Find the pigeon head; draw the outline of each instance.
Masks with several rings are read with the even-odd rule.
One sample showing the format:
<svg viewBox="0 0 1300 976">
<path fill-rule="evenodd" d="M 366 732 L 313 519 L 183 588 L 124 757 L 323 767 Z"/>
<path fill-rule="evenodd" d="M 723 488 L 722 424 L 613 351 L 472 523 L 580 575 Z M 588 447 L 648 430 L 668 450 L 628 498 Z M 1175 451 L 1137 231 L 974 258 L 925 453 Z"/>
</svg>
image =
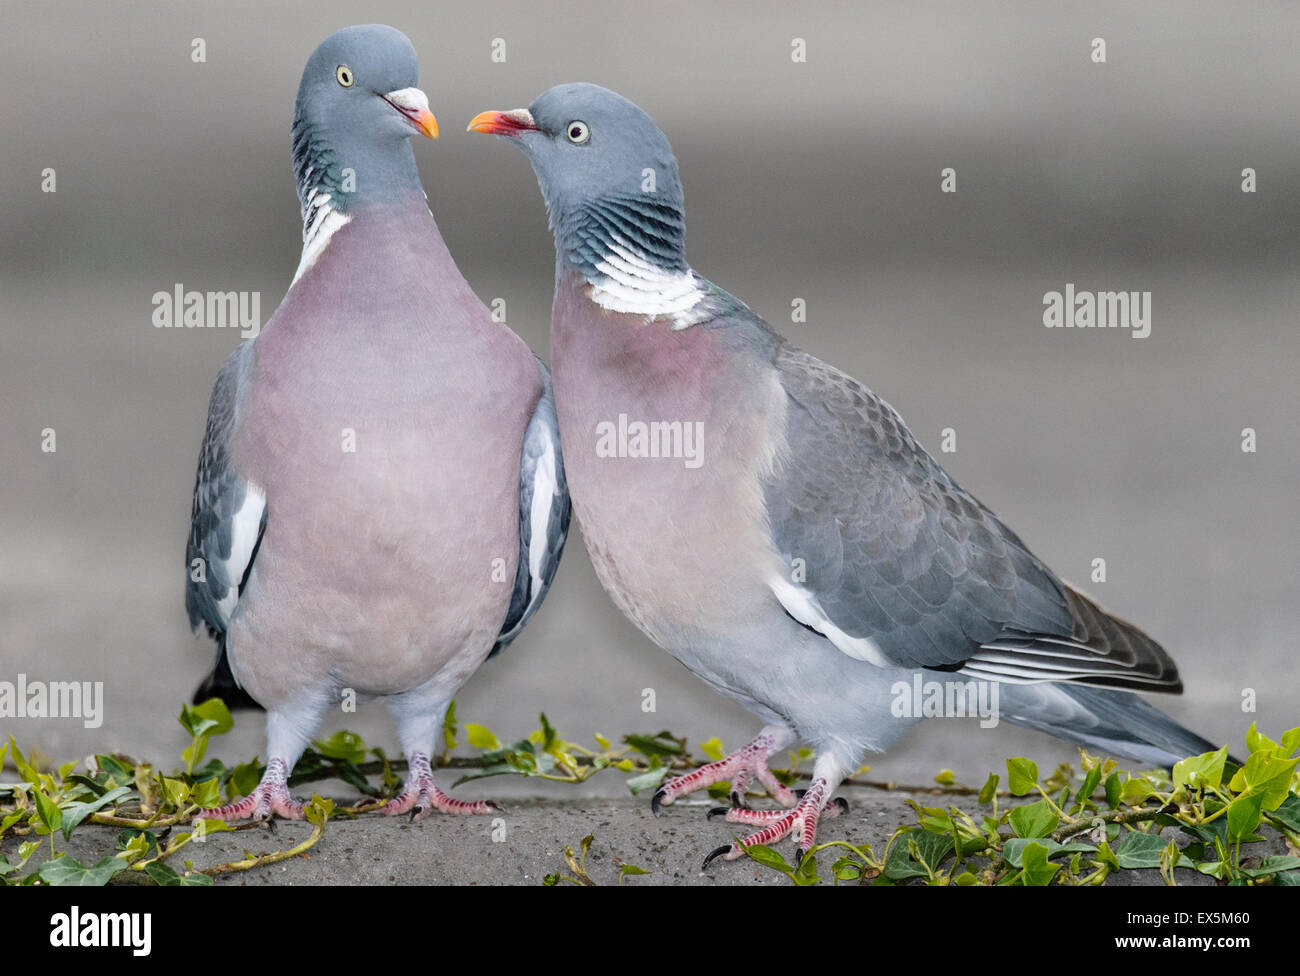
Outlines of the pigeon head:
<svg viewBox="0 0 1300 976">
<path fill-rule="evenodd" d="M 329 210 L 345 213 L 362 203 L 396 198 L 413 188 L 422 195 L 409 137 L 417 133 L 436 139 L 439 130 L 424 93 L 417 87 L 418 65 L 415 49 L 403 33 L 384 24 L 347 27 L 327 37 L 310 56 L 299 85 L 292 131 L 294 164 L 306 232 Z"/>
<path fill-rule="evenodd" d="M 663 271 L 684 271 L 684 203 L 677 163 L 667 138 L 647 113 L 619 94 L 591 83 L 557 85 L 542 94 L 526 109 L 482 112 L 470 122 L 469 130 L 508 137 L 522 149 L 535 171 L 557 241 L 557 257 L 589 270 L 620 248 L 627 248 Z"/>
</svg>

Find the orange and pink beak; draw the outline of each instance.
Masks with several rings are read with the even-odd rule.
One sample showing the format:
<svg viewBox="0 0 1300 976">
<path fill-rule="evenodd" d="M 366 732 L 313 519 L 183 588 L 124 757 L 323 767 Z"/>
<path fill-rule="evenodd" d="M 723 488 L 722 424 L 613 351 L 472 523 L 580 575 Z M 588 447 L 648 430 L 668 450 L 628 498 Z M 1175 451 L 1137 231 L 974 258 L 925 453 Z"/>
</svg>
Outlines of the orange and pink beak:
<svg viewBox="0 0 1300 976">
<path fill-rule="evenodd" d="M 467 126 L 467 131 L 501 135 L 517 138 L 523 133 L 529 131 L 540 131 L 530 112 L 524 108 L 504 112 L 496 111 L 485 111 L 474 117 Z"/>
<path fill-rule="evenodd" d="M 425 93 L 418 88 L 411 87 L 379 95 L 385 101 L 408 121 L 418 131 L 428 138 L 436 140 L 439 132 L 436 118 L 430 111 Z"/>
</svg>

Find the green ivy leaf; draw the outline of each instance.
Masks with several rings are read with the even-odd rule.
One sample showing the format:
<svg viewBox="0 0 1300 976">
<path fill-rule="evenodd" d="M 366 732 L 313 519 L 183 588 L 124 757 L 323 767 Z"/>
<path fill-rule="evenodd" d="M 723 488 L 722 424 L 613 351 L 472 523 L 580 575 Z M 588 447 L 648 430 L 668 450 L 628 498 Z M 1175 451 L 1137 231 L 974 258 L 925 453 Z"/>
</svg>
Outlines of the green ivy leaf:
<svg viewBox="0 0 1300 976">
<path fill-rule="evenodd" d="M 681 742 L 673 737 L 670 732 L 665 730 L 651 736 L 635 734 L 630 734 L 624 737 L 624 742 L 633 749 L 647 756 L 676 757 L 685 754 L 685 749 Z"/>
<path fill-rule="evenodd" d="M 1008 817 L 1009 823 L 1016 835 L 1021 838 L 1036 838 L 1045 837 L 1054 831 L 1059 823 L 1059 817 L 1052 809 L 1047 800 L 1043 799 L 1035 803 L 1014 808 L 1010 812 Z"/>
<path fill-rule="evenodd" d="M 715 737 L 700 743 L 700 748 L 709 759 L 715 761 L 723 759 L 725 755 L 723 744 L 720 738 Z"/>
<path fill-rule="evenodd" d="M 978 795 L 978 803 L 982 805 L 986 805 L 994 799 L 999 782 L 999 776 L 995 773 L 990 773 L 984 785 L 981 789 Z"/>
<path fill-rule="evenodd" d="M 1124 782 L 1120 792 L 1120 799 L 1122 803 L 1132 806 L 1139 806 L 1156 792 L 1148 780 L 1140 776 L 1132 776 Z"/>
<path fill-rule="evenodd" d="M 1175 788 L 1186 786 L 1193 788 L 1217 788 L 1220 784 L 1227 755 L 1227 746 L 1216 751 L 1205 753 L 1176 762 L 1172 771 L 1172 778 Z"/>
<path fill-rule="evenodd" d="M 205 728 L 208 735 L 221 735 L 230 731 L 233 727 L 233 719 L 225 703 L 220 698 L 211 698 L 192 708 L 192 714 L 205 721 L 213 723 Z"/>
<path fill-rule="evenodd" d="M 1033 761 L 1023 757 L 1015 757 L 1006 759 L 1006 764 L 1008 772 L 1008 787 L 1011 793 L 1016 796 L 1023 796 L 1030 792 L 1034 789 L 1038 779 L 1038 767 Z"/>
<path fill-rule="evenodd" d="M 786 862 L 782 855 L 775 850 L 765 845 L 757 844 L 743 848 L 744 852 L 753 860 L 767 867 L 782 871 L 790 874 L 794 874 L 794 868 Z"/>
<path fill-rule="evenodd" d="M 469 743 L 472 747 L 487 750 L 497 750 L 503 747 L 494 733 L 482 725 L 471 723 L 465 723 L 463 727 Z"/>
<path fill-rule="evenodd" d="M 1254 752 L 1232 778 L 1229 787 L 1236 792 L 1256 794 L 1262 798 L 1261 809 L 1269 811 L 1276 809 L 1285 799 L 1289 792 L 1291 781 L 1300 758 L 1292 759 L 1280 759 L 1273 751 Z"/>
<path fill-rule="evenodd" d="M 1049 859 L 1061 855 L 1084 853 L 1096 853 L 1098 849 L 1091 844 L 1077 841 L 1061 844 L 1049 838 L 1017 838 L 1009 838 L 1003 845 L 1003 856 L 1008 863 L 1017 868 L 1023 867 L 1022 856 L 1025 848 L 1032 844 L 1040 845 L 1047 850 Z"/>
<path fill-rule="evenodd" d="M 114 803 L 131 792 L 130 788 L 121 785 L 89 802 L 71 804 L 62 812 L 62 830 L 65 840 L 70 839 L 73 830 L 89 816 L 103 807 Z"/>
<path fill-rule="evenodd" d="M 658 787 L 668 773 L 668 767 L 662 767 L 627 778 L 626 784 L 631 793 L 635 795 L 647 789 Z"/>
<path fill-rule="evenodd" d="M 1120 867 L 1128 869 L 1159 868 L 1161 863 L 1161 854 L 1167 843 L 1160 835 L 1133 831 L 1123 835 L 1113 849 Z"/>
<path fill-rule="evenodd" d="M 1274 810 L 1269 813 L 1270 818 L 1293 831 L 1300 832 L 1300 796 L 1292 793 Z"/>
<path fill-rule="evenodd" d="M 45 795 L 39 786 L 31 790 L 36 802 L 38 816 L 41 822 L 51 833 L 59 829 L 62 823 L 62 814 L 57 804 Z"/>
<path fill-rule="evenodd" d="M 1032 841 L 1026 845 L 1021 854 L 1022 868 L 1020 879 L 1022 884 L 1026 886 L 1047 886 L 1062 865 L 1049 863 L 1048 856 L 1048 849 L 1040 843 Z"/>
<path fill-rule="evenodd" d="M 908 847 L 908 841 L 915 830 L 909 830 L 899 834 L 889 849 L 884 867 L 883 876 L 892 881 L 899 881 L 914 877 L 928 877 L 928 872 L 911 858 Z"/>
<path fill-rule="evenodd" d="M 170 865 L 163 862 L 154 861 L 143 866 L 145 871 L 159 886 L 210 886 L 214 883 L 210 876 L 197 872 L 180 876 Z"/>
<path fill-rule="evenodd" d="M 1122 782 L 1118 772 L 1112 772 L 1107 777 L 1104 784 L 1104 789 L 1108 806 L 1113 809 L 1118 808 L 1121 800 L 1122 786 Z"/>
<path fill-rule="evenodd" d="M 1261 820 L 1261 814 L 1265 797 L 1264 793 L 1247 793 L 1234 798 L 1227 808 L 1227 832 L 1229 840 L 1235 842 L 1245 840 L 1253 835 Z"/>
<path fill-rule="evenodd" d="M 364 761 L 367 749 L 363 738 L 358 734 L 345 730 L 340 730 L 326 740 L 312 743 L 316 750 L 328 758 L 351 763 L 360 763 Z"/>
<path fill-rule="evenodd" d="M 77 859 L 65 855 L 44 863 L 36 874 L 48 884 L 54 886 L 103 886 L 118 872 L 128 868 L 123 860 L 111 855 L 90 866 L 85 865 Z"/>
<path fill-rule="evenodd" d="M 1074 797 L 1073 803 L 1081 809 L 1091 797 L 1100 783 L 1102 771 L 1101 766 L 1097 764 L 1092 766 L 1085 775 L 1082 785 Z"/>
<path fill-rule="evenodd" d="M 915 843 L 916 852 L 913 856 L 916 860 L 929 868 L 931 873 L 937 873 L 942 863 L 954 851 L 954 840 L 950 834 L 939 834 L 923 831 L 913 833 L 910 839 Z"/>
<path fill-rule="evenodd" d="M 1300 869 L 1300 857 L 1292 855 L 1274 855 L 1262 858 L 1258 866 L 1251 868 L 1242 867 L 1242 874 L 1251 879 L 1257 879 L 1284 872 Z"/>
<path fill-rule="evenodd" d="M 850 855 L 844 855 L 837 859 L 832 866 L 832 874 L 837 880 L 846 881 L 852 881 L 861 880 L 862 870 L 860 863 Z"/>
</svg>

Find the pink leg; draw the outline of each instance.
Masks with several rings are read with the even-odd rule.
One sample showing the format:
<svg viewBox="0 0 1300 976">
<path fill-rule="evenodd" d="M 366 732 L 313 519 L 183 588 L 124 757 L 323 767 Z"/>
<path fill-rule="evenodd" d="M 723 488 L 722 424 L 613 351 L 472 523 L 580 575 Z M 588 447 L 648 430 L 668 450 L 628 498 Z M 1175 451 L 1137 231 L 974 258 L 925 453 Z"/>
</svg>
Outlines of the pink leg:
<svg viewBox="0 0 1300 976">
<path fill-rule="evenodd" d="M 490 801 L 464 801 L 450 798 L 435 785 L 429 757 L 421 752 L 413 752 L 408 758 L 408 775 L 404 792 L 380 809 L 380 813 L 391 816 L 411 812 L 411 819 L 422 819 L 430 815 L 434 809 L 449 813 L 464 814 L 485 814 L 501 809 L 498 805 Z"/>
<path fill-rule="evenodd" d="M 303 819 L 303 805 L 290 797 L 287 787 L 288 767 L 283 759 L 275 758 L 269 761 L 261 781 L 250 794 L 239 801 L 222 807 L 202 811 L 200 818 L 228 821 L 248 819 L 269 820 L 274 813 L 288 819 Z"/>
<path fill-rule="evenodd" d="M 751 776 L 756 777 L 772 797 L 784 806 L 793 806 L 797 801 L 796 794 L 778 782 L 765 763 L 771 754 L 789 743 L 794 737 L 786 730 L 773 727 L 764 730 L 755 739 L 738 751 L 685 775 L 671 779 L 658 789 L 652 799 L 652 811 L 658 816 L 661 805 L 670 805 L 678 799 L 690 793 L 722 781 L 730 781 L 733 805 L 741 806 Z"/>
<path fill-rule="evenodd" d="M 817 778 L 791 811 L 764 811 L 730 810 L 726 817 L 727 821 L 754 824 L 766 824 L 761 829 L 737 842 L 717 848 L 706 857 L 703 867 L 707 868 L 710 862 L 721 855 L 726 860 L 734 860 L 742 856 L 745 848 L 755 845 L 770 845 L 792 834 L 798 837 L 799 848 L 796 863 L 802 859 L 804 854 L 815 844 L 817 826 L 821 816 L 834 816 L 848 807 L 842 800 L 832 801 L 830 796 L 832 789 L 825 778 Z"/>
</svg>

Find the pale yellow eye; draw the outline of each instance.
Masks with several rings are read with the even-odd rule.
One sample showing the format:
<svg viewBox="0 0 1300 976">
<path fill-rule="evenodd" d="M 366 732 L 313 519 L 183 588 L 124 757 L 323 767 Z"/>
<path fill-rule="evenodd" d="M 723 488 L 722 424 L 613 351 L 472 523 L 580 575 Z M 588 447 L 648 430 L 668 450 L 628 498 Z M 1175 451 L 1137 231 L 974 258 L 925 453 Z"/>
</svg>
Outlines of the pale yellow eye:
<svg viewBox="0 0 1300 976">
<path fill-rule="evenodd" d="M 583 121 L 575 120 L 569 123 L 566 130 L 566 134 L 569 141 L 575 144 L 581 144 L 586 142 L 589 138 L 590 134 L 588 126 Z"/>
<path fill-rule="evenodd" d="M 346 65 L 339 65 L 336 70 L 336 78 L 339 84 L 344 87 L 351 87 L 354 83 L 354 78 L 351 69 Z"/>
</svg>

